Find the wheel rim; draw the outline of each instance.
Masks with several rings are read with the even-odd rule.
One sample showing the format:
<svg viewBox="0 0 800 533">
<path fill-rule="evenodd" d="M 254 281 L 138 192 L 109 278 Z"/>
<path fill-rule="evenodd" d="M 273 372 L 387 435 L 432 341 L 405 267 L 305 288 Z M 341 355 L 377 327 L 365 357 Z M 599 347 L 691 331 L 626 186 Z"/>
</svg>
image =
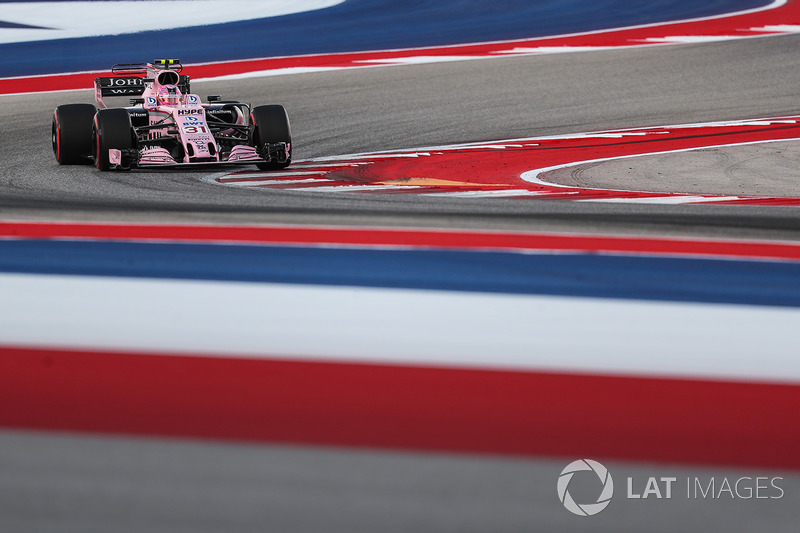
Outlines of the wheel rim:
<svg viewBox="0 0 800 533">
<path fill-rule="evenodd" d="M 61 163 L 60 129 L 58 126 L 58 121 L 56 115 L 52 129 L 52 141 L 54 154 L 57 161 Z"/>
<path fill-rule="evenodd" d="M 95 133 L 94 151 L 95 159 L 95 164 L 96 168 L 100 169 L 101 164 L 100 163 L 100 143 L 99 134 L 96 130 Z"/>
</svg>

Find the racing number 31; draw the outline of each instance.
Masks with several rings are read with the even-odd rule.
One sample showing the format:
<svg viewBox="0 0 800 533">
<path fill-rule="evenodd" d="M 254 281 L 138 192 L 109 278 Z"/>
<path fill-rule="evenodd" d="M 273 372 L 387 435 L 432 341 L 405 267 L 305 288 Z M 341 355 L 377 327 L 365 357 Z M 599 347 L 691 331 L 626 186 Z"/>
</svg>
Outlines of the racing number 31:
<svg viewBox="0 0 800 533">
<path fill-rule="evenodd" d="M 182 129 L 185 134 L 195 134 L 202 133 L 204 134 L 208 132 L 204 125 L 184 125 Z"/>
</svg>

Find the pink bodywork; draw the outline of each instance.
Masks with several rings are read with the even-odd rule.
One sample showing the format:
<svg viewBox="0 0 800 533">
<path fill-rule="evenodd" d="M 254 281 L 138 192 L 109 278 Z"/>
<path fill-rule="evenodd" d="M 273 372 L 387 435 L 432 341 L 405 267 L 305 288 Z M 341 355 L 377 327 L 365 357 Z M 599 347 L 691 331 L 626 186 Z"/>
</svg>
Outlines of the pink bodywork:
<svg viewBox="0 0 800 533">
<path fill-rule="evenodd" d="M 256 148 L 246 145 L 237 145 L 223 157 L 206 121 L 205 111 L 211 104 L 203 103 L 197 94 L 183 94 L 178 105 L 162 105 L 157 98 L 158 91 L 165 85 L 178 85 L 181 76 L 177 71 L 166 69 L 157 69 L 148 64 L 147 74 L 144 80 L 144 91 L 141 97 L 145 102 L 140 106 L 148 112 L 150 125 L 164 124 L 163 128 L 150 130 L 147 136 L 139 138 L 140 152 L 138 166 L 172 166 L 182 164 L 247 163 L 263 162 L 263 158 L 257 153 Z M 157 146 L 147 146 L 147 140 L 164 137 L 178 138 L 183 146 L 184 155 L 182 160 L 175 160 L 167 149 Z M 113 164 L 120 164 L 121 152 L 112 148 L 109 152 L 109 161 Z M 96 86 L 96 102 L 101 109 L 107 108 L 100 88 Z M 249 117 L 239 111 L 236 125 L 246 125 Z M 190 161 L 190 157 L 205 159 L 200 162 Z"/>
</svg>

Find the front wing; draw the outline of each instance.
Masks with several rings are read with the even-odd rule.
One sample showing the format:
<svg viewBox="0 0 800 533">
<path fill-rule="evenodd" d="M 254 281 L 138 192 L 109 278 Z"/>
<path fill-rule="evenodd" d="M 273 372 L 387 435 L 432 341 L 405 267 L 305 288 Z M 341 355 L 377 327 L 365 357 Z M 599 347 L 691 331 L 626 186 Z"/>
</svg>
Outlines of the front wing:
<svg viewBox="0 0 800 533">
<path fill-rule="evenodd" d="M 257 148 L 246 145 L 235 145 L 229 153 L 219 159 L 191 162 L 187 163 L 176 161 L 167 149 L 156 147 L 143 150 L 131 149 L 122 150 L 116 149 L 109 149 L 109 161 L 112 166 L 123 169 L 133 168 L 214 165 L 250 164 L 275 162 L 279 164 L 287 163 L 291 147 L 287 142 L 268 144 L 261 148 Z"/>
</svg>

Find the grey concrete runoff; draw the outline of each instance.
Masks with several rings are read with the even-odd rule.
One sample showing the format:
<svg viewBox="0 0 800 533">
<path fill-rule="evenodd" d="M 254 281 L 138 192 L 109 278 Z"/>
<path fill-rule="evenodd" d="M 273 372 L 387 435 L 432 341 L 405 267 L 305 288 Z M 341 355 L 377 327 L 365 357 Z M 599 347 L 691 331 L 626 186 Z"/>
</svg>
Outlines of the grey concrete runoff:
<svg viewBox="0 0 800 533">
<path fill-rule="evenodd" d="M 628 190 L 632 187 L 639 191 L 677 193 L 752 196 L 800 197 L 800 139 L 780 142 L 704 149 L 680 153 L 670 153 L 629 158 L 579 165 L 543 173 L 540 178 L 547 182 L 570 186 L 618 189 L 622 188 Z"/>
<path fill-rule="evenodd" d="M 596 516 L 576 516 L 560 503 L 556 484 L 563 469 L 576 458 L 538 459 L 324 448 L 256 445 L 27 432 L 0 430 L 0 527 L 7 532 L 99 533 L 103 532 L 200 533 L 225 532 L 439 532 L 597 532 L 620 533 L 694 531 L 716 532 L 747 531 L 795 532 L 800 515 L 800 477 L 796 473 L 754 469 L 726 469 L 603 461 L 613 479 L 614 491 L 610 505 Z M 580 473 L 568 485 L 569 494 L 579 503 L 590 503 L 598 498 L 600 483 L 592 473 Z M 645 494 L 649 482 L 651 487 L 647 498 L 628 498 Z M 726 479 L 733 496 L 725 490 Z"/>
</svg>

